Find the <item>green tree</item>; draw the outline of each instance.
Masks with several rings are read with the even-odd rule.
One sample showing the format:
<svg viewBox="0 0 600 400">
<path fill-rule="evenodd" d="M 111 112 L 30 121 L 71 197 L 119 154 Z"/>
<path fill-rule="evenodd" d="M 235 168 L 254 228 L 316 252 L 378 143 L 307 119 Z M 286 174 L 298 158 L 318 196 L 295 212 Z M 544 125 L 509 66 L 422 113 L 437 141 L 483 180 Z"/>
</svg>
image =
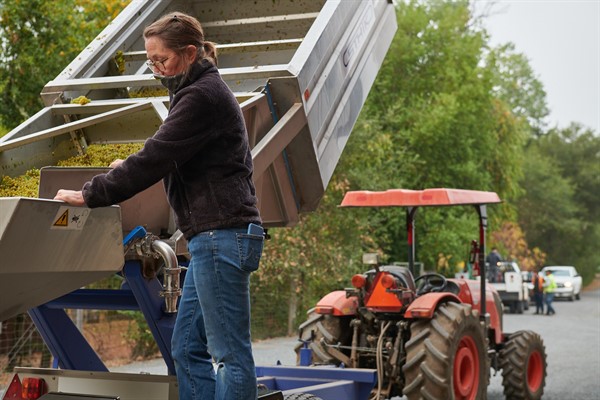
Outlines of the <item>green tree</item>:
<svg viewBox="0 0 600 400">
<path fill-rule="evenodd" d="M 2 61 L 0 65 L 0 85 L 3 89 L 0 95 L 0 123 L 8 128 L 13 128 L 43 107 L 39 94 L 46 83 L 56 77 L 75 57 L 118 13 L 131 0 L 0 0 L 0 44 L 2 48 Z"/>
<path fill-rule="evenodd" d="M 586 129 L 578 124 L 572 124 L 564 129 L 553 129 L 538 141 L 540 151 L 553 159 L 560 168 L 563 176 L 571 180 L 575 187 L 574 197 L 577 203 L 581 205 L 586 218 L 596 223 L 600 220 L 600 203 L 597 198 L 600 191 L 600 139 L 591 129 Z"/>
<path fill-rule="evenodd" d="M 546 93 L 541 82 L 536 76 L 527 59 L 524 55 L 515 51 L 514 44 L 509 43 L 490 50 L 486 58 L 486 64 L 493 72 L 493 87 L 494 95 L 508 105 L 511 113 L 515 117 L 525 123 L 524 127 L 529 128 L 531 135 L 538 136 L 545 132 L 549 111 L 546 100 Z"/>
<path fill-rule="evenodd" d="M 489 62 L 488 36 L 471 14 L 468 1 L 412 1 L 398 3 L 398 31 L 337 170 L 349 180 L 352 188 L 379 190 L 400 187 L 414 189 L 445 187 L 497 191 L 504 200 L 515 199 L 520 192 L 519 181 L 521 176 L 522 148 L 528 133 L 527 121 L 513 110 L 520 110 L 503 99 L 498 87 L 509 82 L 508 78 L 500 79 L 499 74 L 503 63 L 514 58 L 502 57 L 507 48 L 497 49 L 494 63 Z M 417 250 L 420 259 L 429 268 L 435 268 L 440 251 L 451 264 L 467 258 L 469 241 L 476 237 L 475 218 L 469 215 L 473 211 L 457 208 L 420 212 L 417 228 L 420 246 Z M 404 212 L 398 210 L 378 210 L 385 222 L 376 233 L 387 240 L 385 250 L 395 260 L 406 260 Z M 510 201 L 501 206 L 496 206 L 491 213 L 494 221 L 515 217 Z M 515 79 L 524 71 L 531 72 L 524 68 L 515 70 Z M 530 74 L 521 78 L 528 83 Z"/>
<path fill-rule="evenodd" d="M 600 264 L 600 256 L 596 250 L 600 237 L 600 206 L 597 199 L 600 192 L 600 139 L 591 132 L 576 124 L 564 129 L 553 129 L 530 144 L 526 152 L 525 176 L 523 184 L 527 192 L 519 202 L 519 220 L 525 231 L 528 242 L 548 253 L 547 264 L 575 265 L 583 276 L 585 284 L 592 280 L 596 269 Z"/>
<path fill-rule="evenodd" d="M 573 197 L 574 189 L 570 181 L 562 175 L 560 169 L 553 159 L 540 153 L 538 145 L 531 145 L 526 152 L 525 173 L 522 186 L 526 188 L 526 195 L 519 200 L 519 220 L 526 231 L 529 242 L 544 249 L 549 249 L 550 260 L 558 253 L 555 249 L 562 247 L 563 240 L 567 237 L 572 237 L 577 240 L 579 235 L 577 215 L 578 209 Z"/>
</svg>

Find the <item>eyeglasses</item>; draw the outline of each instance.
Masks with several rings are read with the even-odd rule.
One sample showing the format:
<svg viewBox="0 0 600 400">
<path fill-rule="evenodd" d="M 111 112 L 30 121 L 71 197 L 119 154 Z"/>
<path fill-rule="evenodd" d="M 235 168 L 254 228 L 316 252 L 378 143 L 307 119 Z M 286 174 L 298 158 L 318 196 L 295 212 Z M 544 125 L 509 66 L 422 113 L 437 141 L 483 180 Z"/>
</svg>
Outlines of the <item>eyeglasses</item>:
<svg viewBox="0 0 600 400">
<path fill-rule="evenodd" d="M 165 58 L 165 59 L 157 61 L 148 60 L 146 61 L 146 65 L 151 69 L 153 70 L 156 69 L 160 71 L 164 71 L 165 69 L 165 64 L 164 64 L 167 60 L 171 58 L 172 57 L 170 57 Z"/>
</svg>

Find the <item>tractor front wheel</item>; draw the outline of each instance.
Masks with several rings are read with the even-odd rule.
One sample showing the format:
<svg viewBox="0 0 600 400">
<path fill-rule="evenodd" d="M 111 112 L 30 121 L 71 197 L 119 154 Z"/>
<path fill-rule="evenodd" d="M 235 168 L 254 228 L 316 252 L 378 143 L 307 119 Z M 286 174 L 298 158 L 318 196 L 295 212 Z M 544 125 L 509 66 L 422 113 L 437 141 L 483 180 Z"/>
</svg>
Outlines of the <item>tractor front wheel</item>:
<svg viewBox="0 0 600 400">
<path fill-rule="evenodd" d="M 502 369 L 504 392 L 506 399 L 517 399 L 534 400 L 541 399 L 544 390 L 547 364 L 544 344 L 541 338 L 537 333 L 530 331 L 519 331 L 510 335 L 504 347 L 500 352 L 500 366 Z"/>
<path fill-rule="evenodd" d="M 409 400 L 420 399 L 480 400 L 486 398 L 489 370 L 485 340 L 477 313 L 472 311 L 471 305 L 449 302 L 439 306 L 431 320 L 418 320 L 411 324 L 411 339 L 406 343 L 407 356 L 403 371 L 407 380 L 403 391 Z"/>
</svg>

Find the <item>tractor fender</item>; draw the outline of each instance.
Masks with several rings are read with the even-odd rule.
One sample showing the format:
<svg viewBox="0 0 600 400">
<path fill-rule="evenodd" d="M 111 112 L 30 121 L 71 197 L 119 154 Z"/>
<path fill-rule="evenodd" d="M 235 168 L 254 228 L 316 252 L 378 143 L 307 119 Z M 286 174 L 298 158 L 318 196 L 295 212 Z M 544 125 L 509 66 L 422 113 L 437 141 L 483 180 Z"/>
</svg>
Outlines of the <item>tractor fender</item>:
<svg viewBox="0 0 600 400">
<path fill-rule="evenodd" d="M 338 316 L 356 315 L 358 304 L 358 300 L 356 296 L 347 297 L 346 292 L 342 290 L 334 291 L 320 299 L 315 308 L 315 312 L 319 314 L 330 314 Z"/>
<path fill-rule="evenodd" d="M 408 307 L 404 315 L 407 318 L 425 318 L 430 319 L 440 303 L 447 302 L 452 302 L 461 303 L 460 299 L 454 294 L 446 292 L 442 292 L 438 293 L 429 293 L 422 295 L 414 300 Z"/>
</svg>

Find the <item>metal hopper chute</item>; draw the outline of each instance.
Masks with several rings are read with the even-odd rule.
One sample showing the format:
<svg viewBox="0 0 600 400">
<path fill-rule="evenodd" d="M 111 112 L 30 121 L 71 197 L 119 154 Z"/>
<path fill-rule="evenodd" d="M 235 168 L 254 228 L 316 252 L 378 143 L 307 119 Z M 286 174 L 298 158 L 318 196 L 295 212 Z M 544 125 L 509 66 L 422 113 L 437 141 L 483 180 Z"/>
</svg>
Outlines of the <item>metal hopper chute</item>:
<svg viewBox="0 0 600 400">
<path fill-rule="evenodd" d="M 97 209 L 67 206 L 62 201 L 16 198 L 0 198 L 0 252 L 1 256 L 0 279 L 0 321 L 82 286 L 109 276 L 120 270 L 124 262 L 120 208 L 115 206 Z"/>
</svg>

